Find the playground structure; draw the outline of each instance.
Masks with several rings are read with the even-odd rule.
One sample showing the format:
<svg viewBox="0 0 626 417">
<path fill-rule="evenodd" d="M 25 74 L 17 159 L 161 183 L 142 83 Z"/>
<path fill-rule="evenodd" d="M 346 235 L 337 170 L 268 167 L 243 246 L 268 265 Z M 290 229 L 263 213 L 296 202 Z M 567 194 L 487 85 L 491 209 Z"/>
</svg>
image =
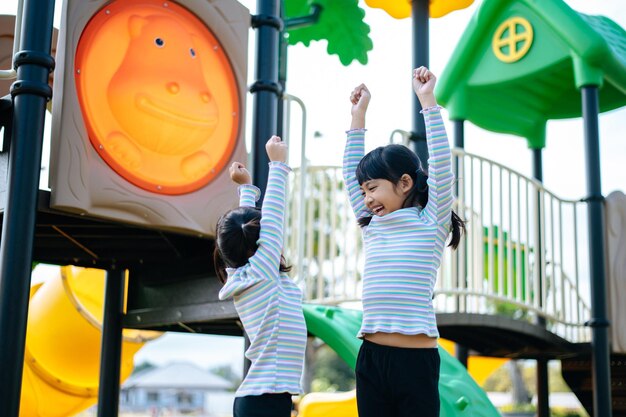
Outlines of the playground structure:
<svg viewBox="0 0 626 417">
<path fill-rule="evenodd" d="M 594 316 L 585 295 L 580 293 L 580 282 L 587 275 L 598 275 L 592 264 L 589 272 L 577 265 L 566 265 L 566 259 L 584 257 L 583 245 L 575 246 L 585 235 L 566 236 L 567 230 L 579 233 L 581 218 L 587 213 L 590 224 L 596 220 L 599 201 L 563 201 L 542 187 L 539 178 L 529 179 L 492 162 L 458 149 L 454 151 L 459 171 L 467 181 L 458 191 L 458 210 L 474 221 L 460 257 L 449 257 L 441 271 L 437 299 L 442 335 L 484 354 L 523 358 L 575 358 L 572 366 L 581 387 L 590 386 L 591 331 L 581 324 L 591 318 L 594 332 L 607 330 L 601 316 Z M 98 383 L 89 382 L 90 391 L 99 390 L 99 416 L 116 416 L 119 381 L 125 370 L 120 368 L 122 328 L 186 331 L 240 335 L 233 304 L 217 301 L 217 284 L 206 255 L 212 248 L 211 238 L 181 234 L 168 227 L 141 227 L 136 224 L 52 209 L 49 192 L 39 191 L 26 196 L 19 193 L 37 186 L 16 188 L 22 166 L 25 173 L 39 163 L 36 154 L 25 140 L 11 143 L 7 197 L 4 215 L 0 335 L 19 335 L 20 320 L 9 323 L 5 310 L 9 299 L 26 312 L 27 306 L 14 295 L 24 293 L 25 264 L 30 270 L 30 258 L 40 262 L 94 266 L 107 270 L 105 305 L 103 314 L 102 357 Z M 259 30 L 257 58 L 271 61 L 259 63 L 258 81 L 252 88 L 255 100 L 254 150 L 256 182 L 265 183 L 259 139 L 277 131 L 276 105 L 280 94 L 276 57 L 280 24 L 278 2 L 261 2 L 251 24 Z M 307 301 L 331 304 L 358 298 L 357 257 L 346 258 L 355 262 L 342 273 L 334 270 L 330 282 L 323 271 L 328 263 L 333 263 L 338 240 L 321 240 L 319 253 L 307 252 L 310 246 L 290 244 L 291 256 L 300 271 L 297 279 L 307 276 Z M 14 103 L 3 102 L 3 109 L 11 108 L 16 116 L 13 125 L 2 123 L 12 136 L 36 142 L 42 131 L 31 131 L 19 114 L 37 115 L 46 97 L 47 89 L 14 86 Z M 19 366 L 4 360 L 3 415 L 17 416 L 17 408 L 26 409 L 15 396 Z M 328 191 L 319 201 L 332 213 L 336 199 L 333 169 L 310 168 L 311 173 L 321 171 L 319 186 Z M 25 2 L 25 27 L 39 20 L 39 28 L 51 24 L 51 15 Z M 459 395 L 441 399 L 458 414 L 485 399 L 479 395 L 467 403 Z M 22 41 L 22 49 L 46 52 L 47 40 L 28 35 Z M 51 62 L 38 54 L 19 58 L 17 66 L 41 68 Z M 306 177 L 310 186 L 291 193 L 298 196 L 315 187 L 315 176 L 305 169 L 294 185 Z M 618 76 L 612 95 L 619 99 L 611 106 L 623 105 L 624 83 Z M 1 349 L 1 358 L 20 358 L 20 343 Z M 125 270 L 130 270 L 125 314 L 122 312 Z M 295 242 L 307 242 L 315 233 L 303 227 Z M 34 235 L 34 253 L 20 251 L 27 242 Z M 591 394 L 588 390 L 581 400 L 591 412 Z M 620 397 L 613 404 L 613 416 L 621 415 Z M 508 2 L 492 2 L 492 10 L 506 9 Z M 317 275 L 312 275 L 312 259 L 319 255 Z M 474 116 L 457 113 L 457 121 L 474 120 Z M 334 223 L 334 230 L 340 231 L 348 222 Z M 307 204 L 318 204 L 311 196 L 304 194 Z M 444 94 L 451 110 L 459 108 Z M 19 217 L 19 213 L 32 213 L 30 220 Z M 47 74 L 38 74 L 40 84 L 47 80 Z M 623 376 L 617 367 L 615 386 Z M 460 367 L 458 381 L 467 381 Z M 564 249 L 564 241 L 573 243 L 574 248 Z M 337 213 L 330 216 L 330 225 L 338 219 Z M 608 64 L 620 69 L 619 59 Z M 486 189 L 496 192 L 485 200 Z M 599 383 L 610 384 L 607 374 Z M 589 234 L 603 233 L 602 226 Z M 569 222 L 562 223 L 560 218 L 570 216 Z M 20 99 L 37 96 L 33 102 Z M 331 321 L 322 321 L 332 330 Z M 299 250 L 305 257 L 294 257 Z M 616 30 L 618 40 L 624 34 Z M 356 254 L 356 247 L 346 248 Z M 572 214 L 563 216 L 563 209 Z"/>
<path fill-rule="evenodd" d="M 100 346 L 105 277 L 104 271 L 66 266 L 60 269 L 60 275 L 32 285 L 28 331 L 26 343 L 20 415 L 33 416 L 66 417 L 97 403 Z M 462 365 L 449 355 L 453 344 L 446 342 L 447 350 L 441 349 L 442 363 L 442 416 L 456 416 L 455 411 L 464 411 L 477 417 L 499 416 L 475 380 L 482 372 L 482 379 L 486 378 L 493 367 L 484 367 L 489 358 L 473 358 L 478 363 L 470 364 L 469 371 L 476 373 L 471 377 Z M 305 316 L 310 334 L 319 337 L 338 353 L 350 367 L 354 368 L 360 343 L 354 336 L 360 326 L 362 315 L 360 311 L 315 305 L 305 305 Z M 305 396 L 298 411 L 303 417 L 356 415 L 355 397 L 353 392 L 347 395 L 344 401 L 337 401 L 336 395 L 328 396 L 317 394 Z M 161 333 L 126 329 L 123 335 L 121 366 L 121 381 L 125 380 L 133 370 L 133 356 L 147 342 L 159 337 Z M 63 343 L 49 343 L 52 338 L 58 339 Z"/>
<path fill-rule="evenodd" d="M 62 266 L 59 276 L 31 286 L 29 321 L 25 349 L 24 372 L 20 413 L 25 416 L 45 415 L 52 417 L 66 417 L 97 403 L 99 364 L 105 277 L 103 271 Z M 159 333 L 126 329 L 123 335 L 121 363 L 121 378 L 126 379 L 132 371 L 134 354 L 148 341 L 158 337 Z M 54 338 L 58 343 L 50 343 Z"/>
</svg>

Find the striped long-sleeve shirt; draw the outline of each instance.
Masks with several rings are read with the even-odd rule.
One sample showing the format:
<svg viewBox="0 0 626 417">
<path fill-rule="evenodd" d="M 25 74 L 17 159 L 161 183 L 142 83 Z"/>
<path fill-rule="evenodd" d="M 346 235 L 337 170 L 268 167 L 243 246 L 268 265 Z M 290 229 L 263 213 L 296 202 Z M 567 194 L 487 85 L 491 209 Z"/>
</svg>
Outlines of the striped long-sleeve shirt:
<svg viewBox="0 0 626 417">
<path fill-rule="evenodd" d="M 258 249 L 243 267 L 235 268 L 227 268 L 228 280 L 219 293 L 220 300 L 233 297 L 235 306 L 244 328 L 250 340 L 250 345 L 245 354 L 251 362 L 250 369 L 236 393 L 238 397 L 244 396 L 286 392 L 294 394 L 300 394 L 307 333 L 302 310 L 302 292 L 286 274 L 279 271 L 283 245 L 283 226 L 287 177 L 291 169 L 281 162 L 270 162 L 270 167 L 266 193 L 262 208 Z M 253 206 L 260 195 L 259 189 L 252 185 L 241 185 L 239 189 L 241 206 Z"/>
<path fill-rule="evenodd" d="M 370 224 L 363 229 L 365 252 L 365 266 L 363 280 L 363 320 L 359 336 L 379 332 L 408 334 L 425 334 L 432 337 L 439 337 L 432 301 L 432 297 L 438 269 L 449 232 L 453 199 L 452 192 L 453 175 L 451 169 L 451 153 L 439 108 L 424 110 L 429 155 L 428 184 L 429 188 L 428 203 L 423 209 L 415 207 L 399 209 L 383 216 L 373 216 Z M 350 131 L 348 135 L 344 156 L 344 178 L 353 210 L 357 218 L 373 215 L 367 208 L 355 174 L 356 167 L 364 154 L 364 131 Z"/>
</svg>

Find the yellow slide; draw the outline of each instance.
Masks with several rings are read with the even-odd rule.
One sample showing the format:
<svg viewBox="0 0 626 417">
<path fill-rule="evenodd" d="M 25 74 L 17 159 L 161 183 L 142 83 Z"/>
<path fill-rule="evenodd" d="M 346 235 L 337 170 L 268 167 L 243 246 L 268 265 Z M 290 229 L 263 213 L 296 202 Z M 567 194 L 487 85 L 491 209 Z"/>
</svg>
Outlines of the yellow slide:
<svg viewBox="0 0 626 417">
<path fill-rule="evenodd" d="M 105 279 L 105 271 L 67 266 L 62 267 L 60 275 L 43 283 L 35 284 L 31 287 L 20 409 L 20 417 L 66 417 L 71 416 L 97 403 L 99 376 L 101 337 Z M 147 341 L 157 337 L 161 333 L 130 330 L 124 330 L 121 363 L 121 381 L 126 380 L 133 368 L 133 356 Z"/>
</svg>

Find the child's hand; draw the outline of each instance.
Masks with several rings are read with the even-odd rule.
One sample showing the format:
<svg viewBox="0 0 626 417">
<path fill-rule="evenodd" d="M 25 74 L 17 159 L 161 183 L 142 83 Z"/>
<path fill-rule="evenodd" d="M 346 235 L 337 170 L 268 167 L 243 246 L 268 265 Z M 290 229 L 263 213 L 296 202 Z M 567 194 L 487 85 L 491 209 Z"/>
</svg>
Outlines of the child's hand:
<svg viewBox="0 0 626 417">
<path fill-rule="evenodd" d="M 436 78 L 428 68 L 422 66 L 413 70 L 413 88 L 423 108 L 431 107 L 436 105 L 436 101 L 434 95 L 434 89 L 436 82 Z"/>
<path fill-rule="evenodd" d="M 371 94 L 365 84 L 359 84 L 352 92 L 350 96 L 350 102 L 352 103 L 352 107 L 351 112 L 352 116 L 365 116 L 369 102 L 371 98 Z"/>
<path fill-rule="evenodd" d="M 229 169 L 230 177 L 235 183 L 240 184 L 252 184 L 251 177 L 249 172 L 243 164 L 238 162 L 233 162 Z"/>
<path fill-rule="evenodd" d="M 286 162 L 287 158 L 288 150 L 287 144 L 283 142 L 281 138 L 274 135 L 267 141 L 266 146 L 266 150 L 270 161 Z"/>
</svg>

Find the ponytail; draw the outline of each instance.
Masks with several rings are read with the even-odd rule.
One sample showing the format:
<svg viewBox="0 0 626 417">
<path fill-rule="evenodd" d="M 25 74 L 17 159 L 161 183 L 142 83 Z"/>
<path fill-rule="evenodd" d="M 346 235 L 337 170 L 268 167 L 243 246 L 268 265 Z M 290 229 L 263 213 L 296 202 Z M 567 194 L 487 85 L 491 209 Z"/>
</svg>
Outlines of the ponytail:
<svg viewBox="0 0 626 417">
<path fill-rule="evenodd" d="M 452 237 L 448 246 L 452 247 L 452 249 L 457 249 L 458 245 L 459 245 L 462 234 L 465 233 L 465 221 L 461 219 L 456 212 L 452 209 L 451 216 L 451 229 Z"/>
<path fill-rule="evenodd" d="M 238 268 L 244 266 L 248 261 L 257 251 L 261 227 L 261 211 L 253 207 L 239 207 L 228 212 L 219 218 L 216 228 L 216 238 L 213 256 L 215 270 L 217 276 L 223 284 L 226 283 L 228 275 L 225 268 Z M 280 272 L 288 272 L 292 269 L 286 262 L 281 254 L 279 269 Z"/>
</svg>

